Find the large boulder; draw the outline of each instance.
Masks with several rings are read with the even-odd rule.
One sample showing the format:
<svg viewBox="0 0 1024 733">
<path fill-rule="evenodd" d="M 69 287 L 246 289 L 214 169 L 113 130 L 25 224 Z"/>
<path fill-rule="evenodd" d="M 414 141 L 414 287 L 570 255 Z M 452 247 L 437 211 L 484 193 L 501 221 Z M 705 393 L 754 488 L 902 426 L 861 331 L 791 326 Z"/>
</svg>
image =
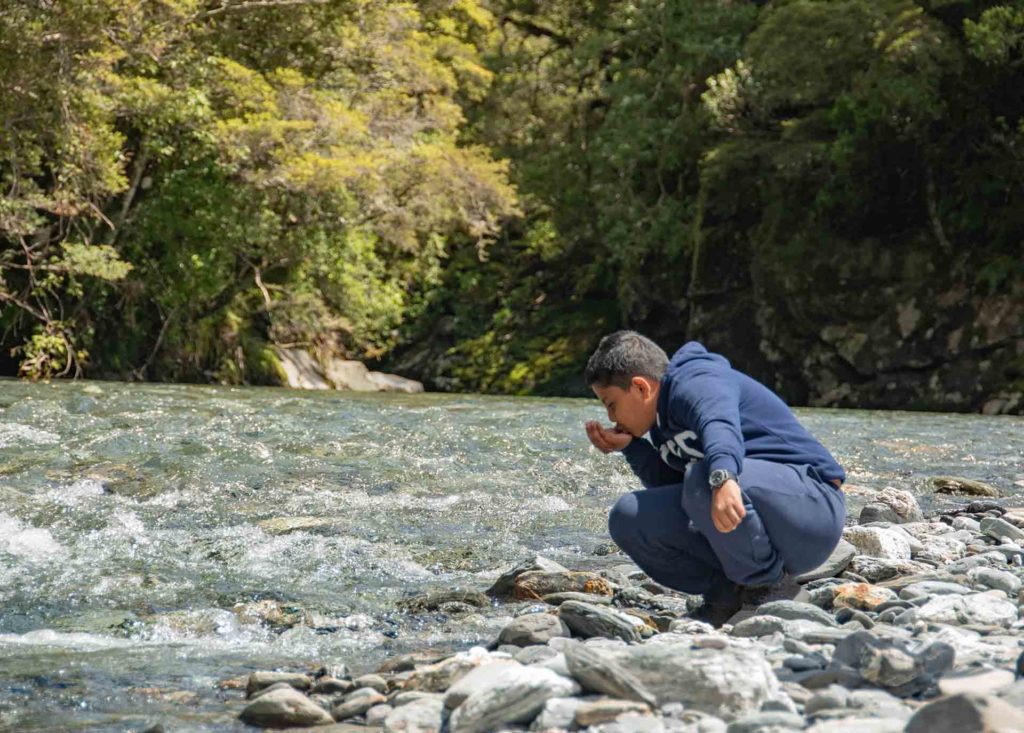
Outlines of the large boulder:
<svg viewBox="0 0 1024 733">
<path fill-rule="evenodd" d="M 725 649 L 695 648 L 690 640 L 676 642 L 668 641 L 597 650 L 599 654 L 606 655 L 630 675 L 630 679 L 656 698 L 659 705 L 678 701 L 690 709 L 710 714 L 729 720 L 759 711 L 763 702 L 771 700 L 784 700 L 786 696 L 763 653 L 753 648 L 730 645 Z"/>
</svg>

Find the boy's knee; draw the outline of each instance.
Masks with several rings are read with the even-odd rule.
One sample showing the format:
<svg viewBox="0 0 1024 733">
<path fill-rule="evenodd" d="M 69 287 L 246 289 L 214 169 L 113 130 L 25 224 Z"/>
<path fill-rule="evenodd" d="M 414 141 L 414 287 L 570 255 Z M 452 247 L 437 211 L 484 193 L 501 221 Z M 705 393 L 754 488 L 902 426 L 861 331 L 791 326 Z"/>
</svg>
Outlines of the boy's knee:
<svg viewBox="0 0 1024 733">
<path fill-rule="evenodd" d="M 608 520 L 609 533 L 612 539 L 620 548 L 625 549 L 630 545 L 637 532 L 638 502 L 635 494 L 630 493 L 621 496 L 611 510 Z"/>
</svg>

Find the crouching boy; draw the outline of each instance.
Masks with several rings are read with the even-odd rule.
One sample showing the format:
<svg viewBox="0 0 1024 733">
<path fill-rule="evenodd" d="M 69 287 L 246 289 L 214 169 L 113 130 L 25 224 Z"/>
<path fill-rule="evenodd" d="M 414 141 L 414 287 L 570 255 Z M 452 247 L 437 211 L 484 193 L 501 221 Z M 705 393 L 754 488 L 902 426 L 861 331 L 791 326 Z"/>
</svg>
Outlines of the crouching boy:
<svg viewBox="0 0 1024 733">
<path fill-rule="evenodd" d="M 832 456 L 799 422 L 781 398 L 759 382 L 732 368 L 726 359 L 695 342 L 684 344 L 671 359 L 652 341 L 633 331 L 620 331 L 604 337 L 587 364 L 585 379 L 605 406 L 612 428 L 590 421 L 585 427 L 591 443 L 603 452 L 621 451 L 646 489 L 621 496 L 609 514 L 610 537 L 654 580 L 673 589 L 704 596 L 704 605 L 695 615 L 719 627 L 745 606 L 795 595 L 798 589 L 791 577 L 819 566 L 830 554 L 840 539 L 845 520 L 844 471 Z"/>
</svg>

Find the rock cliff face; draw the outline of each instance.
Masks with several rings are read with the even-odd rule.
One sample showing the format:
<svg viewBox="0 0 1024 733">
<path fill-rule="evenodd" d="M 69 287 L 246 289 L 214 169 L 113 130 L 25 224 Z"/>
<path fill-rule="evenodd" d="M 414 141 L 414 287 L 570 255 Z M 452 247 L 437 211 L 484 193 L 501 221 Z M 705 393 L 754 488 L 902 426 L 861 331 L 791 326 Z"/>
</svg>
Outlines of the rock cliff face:
<svg viewBox="0 0 1024 733">
<path fill-rule="evenodd" d="M 768 257 L 741 244 L 704 240 L 695 262 L 687 336 L 729 355 L 736 366 L 772 385 L 792 403 L 827 406 L 1023 414 L 1024 410 L 1024 282 L 991 294 L 961 260 L 942 269 L 943 254 L 924 241 L 898 248 L 879 241 L 861 240 L 844 251 L 833 249 L 829 256 L 803 252 L 788 258 Z"/>
</svg>

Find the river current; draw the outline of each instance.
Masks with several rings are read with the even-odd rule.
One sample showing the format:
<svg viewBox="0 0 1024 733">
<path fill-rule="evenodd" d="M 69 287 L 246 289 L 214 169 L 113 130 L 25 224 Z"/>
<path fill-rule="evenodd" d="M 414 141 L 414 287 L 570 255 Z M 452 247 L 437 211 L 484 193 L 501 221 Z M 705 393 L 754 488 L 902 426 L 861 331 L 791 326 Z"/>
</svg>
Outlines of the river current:
<svg viewBox="0 0 1024 733">
<path fill-rule="evenodd" d="M 355 672 L 370 671 L 390 655 L 427 647 L 459 649 L 491 641 L 509 617 L 501 606 L 456 619 L 440 613 L 406 616 L 396 606 L 407 596 L 439 588 L 485 588 L 507 567 L 538 552 L 569 567 L 591 567 L 608 541 L 605 517 L 616 496 L 639 487 L 620 456 L 604 456 L 588 446 L 583 421 L 605 417 L 598 400 L 503 398 L 461 395 L 367 395 L 257 388 L 69 382 L 36 385 L 0 380 L 0 731 L 134 731 L 161 720 L 168 731 L 252 731 L 236 720 L 240 692 L 221 689 L 219 681 L 260 669 L 310 670 L 323 663 L 345 663 Z M 801 420 L 845 464 L 852 484 L 872 489 L 893 486 L 917 493 L 925 510 L 955 500 L 930 494 L 928 477 L 955 474 L 988 482 L 1010 496 L 1024 492 L 1024 418 L 860 411 L 796 410 Z M 851 515 L 862 499 L 851 493 Z"/>
</svg>

